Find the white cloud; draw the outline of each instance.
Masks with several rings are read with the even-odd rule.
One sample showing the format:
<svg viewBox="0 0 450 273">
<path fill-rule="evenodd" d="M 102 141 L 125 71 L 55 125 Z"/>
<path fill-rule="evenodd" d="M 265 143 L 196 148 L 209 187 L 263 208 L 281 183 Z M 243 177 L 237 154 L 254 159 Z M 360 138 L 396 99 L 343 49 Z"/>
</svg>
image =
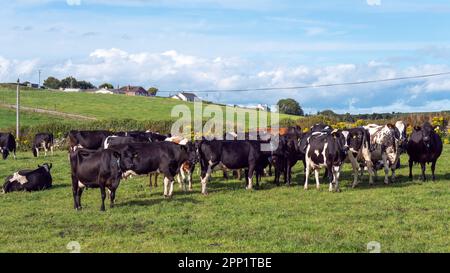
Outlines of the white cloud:
<svg viewBox="0 0 450 273">
<path fill-rule="evenodd" d="M 345 63 L 325 66 L 304 64 L 279 66 L 275 66 L 269 62 L 264 64 L 257 62 L 234 57 L 215 56 L 210 58 L 184 54 L 174 50 L 168 50 L 161 52 L 139 52 L 133 53 L 117 48 L 98 49 L 89 54 L 87 59 L 74 59 L 55 65 L 48 65 L 44 70 L 46 75 L 61 78 L 71 75 L 77 78 L 90 81 L 97 85 L 104 82 L 111 82 L 114 86 L 132 84 L 146 87 L 156 86 L 161 90 L 174 91 L 185 90 L 238 89 L 314 85 L 360 81 L 427 74 L 445 71 L 450 71 L 450 67 L 446 65 L 418 65 L 401 68 L 384 61 L 375 60 L 365 63 Z M 205 99 L 229 104 L 255 104 L 262 103 L 272 105 L 282 98 L 291 97 L 297 100 L 309 112 L 330 108 L 344 113 L 348 111 L 352 113 L 364 112 L 417 111 L 429 108 L 429 111 L 449 109 L 441 100 L 450 92 L 450 81 L 446 76 L 397 82 L 389 82 L 350 86 L 339 86 L 327 88 L 314 88 L 290 90 L 240 92 L 200 93 Z M 0 57 L 0 81 L 14 81 L 20 73 L 22 80 L 32 80 L 36 71 L 38 60 L 10 60 Z M 159 93 L 164 96 L 169 93 Z"/>
<path fill-rule="evenodd" d="M 381 4 L 381 0 L 366 0 L 367 4 L 370 6 L 380 6 Z"/>
<path fill-rule="evenodd" d="M 27 60 L 23 61 L 15 60 L 10 60 L 0 56 L 0 82 L 15 81 L 19 77 L 22 81 L 31 77 L 33 73 L 37 72 L 36 68 L 39 61 L 36 59 Z"/>
<path fill-rule="evenodd" d="M 77 6 L 81 5 L 81 0 L 66 0 L 66 3 L 70 6 Z"/>
</svg>

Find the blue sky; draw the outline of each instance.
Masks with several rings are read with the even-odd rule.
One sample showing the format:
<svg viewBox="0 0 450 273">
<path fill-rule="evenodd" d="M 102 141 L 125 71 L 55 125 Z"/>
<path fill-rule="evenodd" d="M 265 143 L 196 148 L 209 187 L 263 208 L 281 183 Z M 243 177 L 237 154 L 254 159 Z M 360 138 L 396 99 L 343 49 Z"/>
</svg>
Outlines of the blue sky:
<svg viewBox="0 0 450 273">
<path fill-rule="evenodd" d="M 450 71 L 450 1 L 356 0 L 323 1 L 227 0 L 128 0 L 20 0 L 3 3 L 0 13 L 0 82 L 13 81 L 19 76 L 24 80 L 37 82 L 39 68 L 44 78 L 48 76 L 64 77 L 70 75 L 99 84 L 106 81 L 118 85 L 134 84 L 146 87 L 155 86 L 163 90 L 180 90 L 225 89 L 292 86 L 367 80 L 416 75 Z M 404 111 L 437 111 L 450 109 L 450 76 L 425 79 L 347 87 L 260 92 L 200 94 L 206 99 L 231 104 L 250 105 L 260 103 L 275 104 L 280 98 L 291 97 L 299 101 L 307 113 L 314 113 L 318 110 L 331 109 L 341 113 L 350 112 L 354 113 Z"/>
</svg>

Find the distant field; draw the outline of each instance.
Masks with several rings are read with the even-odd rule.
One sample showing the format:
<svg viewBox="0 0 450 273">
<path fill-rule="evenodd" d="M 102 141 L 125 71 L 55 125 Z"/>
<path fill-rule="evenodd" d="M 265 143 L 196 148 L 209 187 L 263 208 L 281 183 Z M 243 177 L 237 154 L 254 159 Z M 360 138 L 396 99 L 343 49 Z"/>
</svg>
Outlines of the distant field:
<svg viewBox="0 0 450 273">
<path fill-rule="evenodd" d="M 380 176 L 374 187 L 368 187 L 367 174 L 358 188 L 352 189 L 350 168 L 347 164 L 343 173 L 341 193 L 329 193 L 325 182 L 319 192 L 313 188 L 307 191 L 297 185 L 276 187 L 271 182 L 273 177 L 265 177 L 260 190 L 246 191 L 242 181 L 222 179 L 220 172 L 213 174 L 209 196 L 201 196 L 198 175 L 194 176 L 194 192 L 182 193 L 176 184 L 173 199 L 167 200 L 162 197 L 161 177 L 157 189 L 150 191 L 148 187 L 148 177 L 136 177 L 122 182 L 117 192 L 116 207 L 100 213 L 100 193 L 98 189 L 90 189 L 84 192 L 82 199 L 84 210 L 77 213 L 73 208 L 69 166 L 66 152 L 57 152 L 55 157 L 33 159 L 31 153 L 18 153 L 18 160 L 0 161 L 0 179 L 19 169 L 31 168 L 44 162 L 53 162 L 54 187 L 48 191 L 29 193 L 23 192 L 0 195 L 0 252 L 68 252 L 66 245 L 71 241 L 79 241 L 82 252 L 329 252 L 367 252 L 367 242 L 376 241 L 381 244 L 381 252 L 450 252 L 450 186 L 450 145 L 445 145 L 443 154 L 437 164 L 437 182 L 422 182 L 418 180 L 420 172 L 418 165 L 414 167 L 414 182 L 407 178 L 407 158 L 404 154 L 401 159 L 403 166 L 398 172 L 398 181 L 391 185 L 384 185 Z M 303 169 L 298 163 L 294 170 L 293 179 L 295 183 L 303 181 Z"/>
<path fill-rule="evenodd" d="M 45 123 L 49 123 L 56 120 L 63 120 L 62 118 L 48 115 L 34 113 L 24 112 L 20 112 L 20 120 L 21 126 L 30 126 Z M 0 128 L 10 128 L 15 126 L 16 122 L 16 111 L 8 109 L 0 108 Z"/>
<path fill-rule="evenodd" d="M 24 106 L 57 111 L 67 113 L 72 113 L 100 119 L 124 119 L 147 120 L 170 120 L 172 108 L 177 105 L 187 105 L 193 114 L 193 103 L 183 102 L 169 98 L 153 97 L 134 97 L 122 95 L 117 95 L 95 94 L 78 92 L 72 93 L 68 93 L 59 91 L 37 90 L 27 90 L 21 90 L 21 104 Z M 0 101 L 9 104 L 15 104 L 15 90 L 8 88 L 0 87 Z M 298 117 L 280 114 L 280 119 L 287 118 L 293 118 L 297 119 Z"/>
</svg>

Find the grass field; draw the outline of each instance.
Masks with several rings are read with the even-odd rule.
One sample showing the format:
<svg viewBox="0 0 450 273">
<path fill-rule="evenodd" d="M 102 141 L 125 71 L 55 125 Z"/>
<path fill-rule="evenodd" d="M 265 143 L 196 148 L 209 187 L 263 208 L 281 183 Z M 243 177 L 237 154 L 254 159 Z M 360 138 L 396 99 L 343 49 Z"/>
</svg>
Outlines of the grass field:
<svg viewBox="0 0 450 273">
<path fill-rule="evenodd" d="M 39 124 L 52 122 L 55 121 L 60 121 L 64 118 L 59 117 L 42 114 L 25 112 L 21 112 L 20 114 L 21 126 L 31 126 Z M 16 111 L 12 109 L 6 109 L 0 108 L 0 117 L 1 115 L 0 124 L 0 128 L 9 128 L 14 126 L 16 122 Z"/>
<path fill-rule="evenodd" d="M 201 196 L 198 176 L 194 176 L 194 192 L 184 193 L 177 188 L 172 199 L 167 200 L 162 197 L 161 178 L 160 186 L 151 192 L 147 186 L 149 177 L 139 177 L 124 181 L 118 189 L 116 207 L 100 213 L 100 194 L 98 189 L 90 189 L 84 192 L 82 199 L 84 210 L 79 212 L 73 210 L 73 204 L 67 156 L 66 152 L 59 152 L 53 157 L 35 159 L 31 157 L 31 152 L 18 154 L 18 160 L 0 161 L 0 172 L 2 179 L 18 169 L 35 167 L 38 163 L 53 162 L 54 187 L 48 191 L 29 193 L 23 192 L 0 195 L 0 252 L 68 252 L 66 245 L 71 241 L 79 241 L 82 252 L 329 252 L 367 252 L 366 244 L 371 241 L 381 242 L 381 252 L 450 252 L 450 224 L 450 145 L 446 145 L 437 166 L 437 182 L 419 182 L 419 166 L 414 167 L 414 181 L 407 180 L 406 156 L 402 156 L 403 167 L 398 171 L 398 181 L 388 186 L 383 185 L 381 174 L 375 186 L 369 188 L 366 175 L 358 188 L 350 189 L 351 173 L 347 164 L 343 173 L 341 193 L 329 193 L 324 183 L 320 191 L 313 189 L 305 191 L 300 187 L 273 186 L 271 177 L 265 177 L 260 190 L 246 191 L 241 181 L 232 180 L 224 181 L 219 172 L 213 175 L 209 196 Z M 296 164 L 293 181 L 302 181 L 303 170 Z"/>
</svg>

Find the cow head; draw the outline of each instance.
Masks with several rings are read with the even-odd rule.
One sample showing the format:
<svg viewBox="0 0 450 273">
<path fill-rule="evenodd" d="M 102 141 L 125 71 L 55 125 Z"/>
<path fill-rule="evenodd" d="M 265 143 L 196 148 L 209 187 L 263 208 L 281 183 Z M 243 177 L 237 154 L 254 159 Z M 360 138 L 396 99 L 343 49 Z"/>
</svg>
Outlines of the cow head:
<svg viewBox="0 0 450 273">
<path fill-rule="evenodd" d="M 349 147 L 347 143 L 346 138 L 344 135 L 342 130 L 340 130 L 334 129 L 331 133 L 331 135 L 334 139 L 338 149 L 342 157 L 346 157 L 347 153 L 348 153 Z"/>
<path fill-rule="evenodd" d="M 139 159 L 139 153 L 130 146 L 126 146 L 125 148 L 120 150 L 121 151 L 113 151 L 113 155 L 118 159 L 119 167 L 122 171 L 133 170 L 135 170 L 137 164 L 136 163 Z"/>
<path fill-rule="evenodd" d="M 419 125 L 418 130 L 415 128 L 416 129 L 414 130 L 421 131 L 422 135 L 423 142 L 426 147 L 429 148 L 432 146 L 432 141 L 434 132 L 434 128 L 430 123 L 426 122 L 425 122 L 421 128 Z"/>
<path fill-rule="evenodd" d="M 48 164 L 49 163 L 45 163 L 42 165 L 38 165 L 38 168 L 42 168 L 41 167 L 45 169 L 47 173 L 48 172 L 49 173 L 52 167 L 52 163 Z"/>
<path fill-rule="evenodd" d="M 346 143 L 349 149 L 353 152 L 358 152 L 364 144 L 367 140 L 367 135 L 364 129 L 351 129 L 353 130 L 343 131 L 342 133 L 346 138 Z"/>
<path fill-rule="evenodd" d="M 183 145 L 180 145 L 181 149 L 187 153 L 188 160 L 190 163 L 194 164 L 199 161 L 198 160 L 199 156 L 198 157 L 199 151 L 199 145 L 190 141 Z"/>
</svg>

